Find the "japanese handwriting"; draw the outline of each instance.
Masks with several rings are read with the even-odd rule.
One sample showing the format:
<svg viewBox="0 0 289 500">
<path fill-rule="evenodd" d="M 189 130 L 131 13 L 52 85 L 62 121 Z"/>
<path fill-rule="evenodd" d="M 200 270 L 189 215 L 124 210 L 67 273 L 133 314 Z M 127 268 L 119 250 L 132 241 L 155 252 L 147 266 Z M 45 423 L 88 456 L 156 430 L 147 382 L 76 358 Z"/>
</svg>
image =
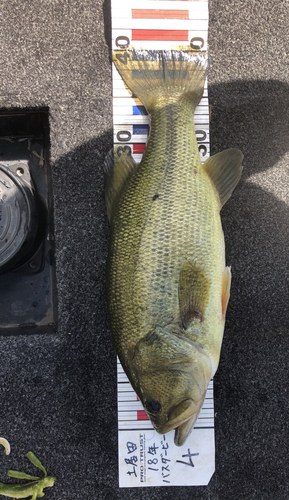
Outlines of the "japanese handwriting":
<svg viewBox="0 0 289 500">
<path fill-rule="evenodd" d="M 137 449 L 137 445 L 131 442 L 127 442 L 127 446 L 128 454 L 132 453 L 133 452 Z"/>
<path fill-rule="evenodd" d="M 166 441 L 166 437 L 167 436 L 163 435 L 163 439 L 161 442 L 163 453 L 160 454 L 161 458 L 162 468 L 162 474 L 163 482 L 167 483 L 171 483 L 170 482 L 167 478 L 171 477 L 170 476 L 170 471 L 171 473 L 169 466 L 171 465 L 167 462 L 171 462 L 171 459 L 167 458 L 166 458 L 168 454 L 169 445 Z"/>
<path fill-rule="evenodd" d="M 155 443 L 151 446 L 149 446 L 148 451 L 149 454 L 156 455 L 158 447 L 156 447 Z"/>
<path fill-rule="evenodd" d="M 135 455 L 130 455 L 132 453 L 136 451 L 137 450 L 137 446 L 136 444 L 131 442 L 127 442 L 126 444 L 127 448 L 127 454 L 131 456 L 127 457 L 129 458 L 124 458 L 124 460 L 126 464 L 131 466 L 131 467 L 127 472 L 128 475 L 134 475 L 136 478 L 137 476 L 136 467 L 138 466 L 137 461 L 138 463 L 138 457 Z"/>
</svg>

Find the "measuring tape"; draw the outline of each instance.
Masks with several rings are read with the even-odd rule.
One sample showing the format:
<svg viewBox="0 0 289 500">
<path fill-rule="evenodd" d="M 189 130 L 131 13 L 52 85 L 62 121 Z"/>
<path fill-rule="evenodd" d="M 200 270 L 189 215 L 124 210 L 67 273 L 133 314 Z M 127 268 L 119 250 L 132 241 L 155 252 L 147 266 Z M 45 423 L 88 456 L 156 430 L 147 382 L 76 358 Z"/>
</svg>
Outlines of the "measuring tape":
<svg viewBox="0 0 289 500">
<path fill-rule="evenodd" d="M 137 396 L 118 361 L 117 365 L 118 379 L 118 426 L 119 448 L 119 487 L 207 485 L 214 471 L 215 465 L 214 432 L 213 381 L 210 382 L 202 410 L 191 434 L 182 448 L 174 445 L 174 431 L 162 436 L 155 431 Z M 143 0 L 140 7 L 136 7 L 136 0 L 122 0 L 120 9 L 120 0 L 111 0 L 112 22 L 112 50 L 120 49 L 132 46 L 137 49 L 171 50 L 190 45 L 193 49 L 207 51 L 208 25 L 208 1 L 188 0 Z M 150 130 L 150 117 L 140 101 L 132 97 L 114 66 L 112 70 L 113 84 L 113 122 L 114 146 L 127 146 L 136 162 L 141 161 Z M 202 163 L 210 156 L 209 115 L 208 95 L 206 82 L 203 96 L 195 111 L 195 130 Z"/>
</svg>

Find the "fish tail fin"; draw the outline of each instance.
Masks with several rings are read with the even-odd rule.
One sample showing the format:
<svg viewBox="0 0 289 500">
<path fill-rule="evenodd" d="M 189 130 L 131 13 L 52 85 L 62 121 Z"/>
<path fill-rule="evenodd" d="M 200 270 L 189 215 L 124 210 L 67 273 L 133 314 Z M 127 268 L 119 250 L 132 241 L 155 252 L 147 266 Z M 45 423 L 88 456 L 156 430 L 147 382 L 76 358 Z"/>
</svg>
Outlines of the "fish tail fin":
<svg viewBox="0 0 289 500">
<path fill-rule="evenodd" d="M 205 54 L 188 48 L 180 50 L 146 50 L 124 49 L 113 51 L 113 61 L 118 71 L 126 84 L 134 96 L 138 97 L 149 112 L 159 103 L 171 101 L 184 100 L 191 103 L 194 109 L 202 97 L 207 71 L 207 67 Z"/>
</svg>

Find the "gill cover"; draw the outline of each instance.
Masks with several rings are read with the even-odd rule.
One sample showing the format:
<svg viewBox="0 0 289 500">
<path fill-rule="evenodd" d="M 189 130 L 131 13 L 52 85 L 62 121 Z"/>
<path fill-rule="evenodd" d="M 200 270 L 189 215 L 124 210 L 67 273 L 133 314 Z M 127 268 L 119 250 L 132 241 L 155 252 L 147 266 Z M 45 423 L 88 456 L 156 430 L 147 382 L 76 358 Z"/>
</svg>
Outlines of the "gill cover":
<svg viewBox="0 0 289 500">
<path fill-rule="evenodd" d="M 156 430 L 162 434 L 177 428 L 175 439 L 177 446 L 182 444 L 193 427 L 202 406 L 212 371 L 210 359 L 200 347 L 183 335 L 182 328 L 174 325 L 174 333 L 166 328 L 155 327 L 155 331 L 140 340 L 135 349 L 132 365 L 133 377 L 136 382 L 135 388 Z"/>
</svg>

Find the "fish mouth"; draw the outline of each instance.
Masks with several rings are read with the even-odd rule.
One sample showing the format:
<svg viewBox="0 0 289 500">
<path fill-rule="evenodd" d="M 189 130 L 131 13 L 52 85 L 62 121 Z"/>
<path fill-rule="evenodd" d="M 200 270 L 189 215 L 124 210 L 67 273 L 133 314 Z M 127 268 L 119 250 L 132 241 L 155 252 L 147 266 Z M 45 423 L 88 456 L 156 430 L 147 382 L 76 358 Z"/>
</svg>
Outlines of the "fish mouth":
<svg viewBox="0 0 289 500">
<path fill-rule="evenodd" d="M 175 428 L 174 442 L 176 446 L 182 446 L 185 442 L 187 438 L 190 434 L 193 429 L 195 424 L 198 417 L 198 412 L 197 414 L 192 416 L 193 417 L 189 419 L 184 422 L 182 422 L 179 426 Z"/>
<path fill-rule="evenodd" d="M 176 404 L 172 409 L 169 414 L 167 423 L 162 426 L 159 430 L 160 433 L 166 433 L 174 429 L 175 429 L 194 417 L 199 412 L 196 407 L 196 403 L 192 399 L 188 398 Z"/>
<path fill-rule="evenodd" d="M 175 429 L 174 443 L 178 446 L 182 446 L 193 428 L 197 419 L 203 404 L 203 400 L 196 402 L 189 398 L 178 403 L 173 407 L 168 416 L 168 422 L 157 431 L 163 434 Z"/>
</svg>

